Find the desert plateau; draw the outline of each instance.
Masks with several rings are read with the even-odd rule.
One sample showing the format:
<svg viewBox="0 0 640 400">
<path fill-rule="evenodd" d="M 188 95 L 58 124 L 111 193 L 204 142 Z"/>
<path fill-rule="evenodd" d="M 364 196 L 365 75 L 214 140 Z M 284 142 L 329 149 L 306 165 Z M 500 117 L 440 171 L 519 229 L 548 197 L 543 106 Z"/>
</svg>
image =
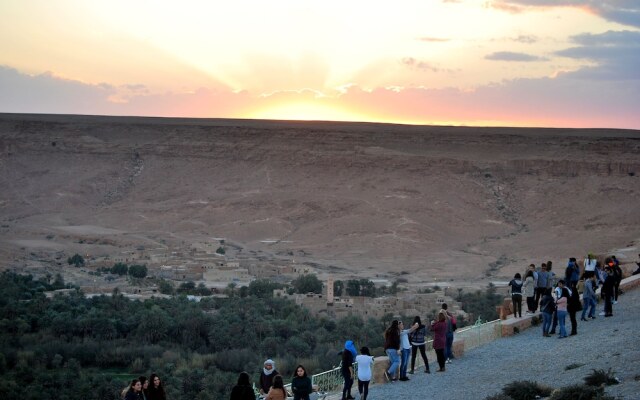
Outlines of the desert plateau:
<svg viewBox="0 0 640 400">
<path fill-rule="evenodd" d="M 56 262 L 76 253 L 91 257 L 111 256 L 138 249 L 163 249 L 177 251 L 225 239 L 228 260 L 247 258 L 309 266 L 321 277 L 385 279 L 391 281 L 403 275 L 409 284 L 422 285 L 445 281 L 453 285 L 486 284 L 508 280 L 530 264 L 550 260 L 562 267 L 570 256 L 582 259 L 587 253 L 616 254 L 623 264 L 635 261 L 640 241 L 640 136 L 639 130 L 509 128 L 394 125 L 390 124 L 211 119 L 190 119 L 56 115 L 0 114 L 0 266 L 5 269 L 29 270 L 61 268 Z"/>
</svg>

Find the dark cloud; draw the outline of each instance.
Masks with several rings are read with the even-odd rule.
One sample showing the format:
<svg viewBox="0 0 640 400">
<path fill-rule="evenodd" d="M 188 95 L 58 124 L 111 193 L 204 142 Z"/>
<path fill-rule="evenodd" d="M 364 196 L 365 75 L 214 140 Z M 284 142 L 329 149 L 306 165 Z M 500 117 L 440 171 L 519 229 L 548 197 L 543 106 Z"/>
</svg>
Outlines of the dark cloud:
<svg viewBox="0 0 640 400">
<path fill-rule="evenodd" d="M 595 62 L 598 66 L 581 69 L 570 74 L 574 77 L 583 79 L 616 80 L 640 80 L 640 43 L 640 32 L 624 31 L 609 31 L 601 34 L 586 34 L 576 35 L 571 38 L 578 46 L 562 50 L 555 53 L 560 56 L 577 59 L 585 59 Z"/>
<path fill-rule="evenodd" d="M 544 58 L 535 56 L 524 53 L 504 51 L 500 52 L 495 52 L 485 56 L 485 59 L 491 60 L 502 61 L 526 62 L 545 61 L 548 59 Z"/>
<path fill-rule="evenodd" d="M 510 12 L 522 12 L 525 8 L 534 7 L 574 7 L 585 8 L 607 20 L 629 26 L 640 27 L 640 1 L 636 0 L 495 0 L 490 3 L 493 8 L 499 9 Z"/>
</svg>

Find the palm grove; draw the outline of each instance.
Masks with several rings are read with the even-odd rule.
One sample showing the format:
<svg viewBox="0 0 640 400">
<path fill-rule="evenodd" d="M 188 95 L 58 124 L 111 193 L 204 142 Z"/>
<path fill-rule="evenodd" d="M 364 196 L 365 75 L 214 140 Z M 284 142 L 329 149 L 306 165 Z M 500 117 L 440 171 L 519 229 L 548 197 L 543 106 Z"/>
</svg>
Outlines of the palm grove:
<svg viewBox="0 0 640 400">
<path fill-rule="evenodd" d="M 257 280 L 242 288 L 229 287 L 225 298 L 204 297 L 200 302 L 189 301 L 183 293 L 191 290 L 183 290 L 169 298 L 154 298 L 142 301 L 128 299 L 116 290 L 109 296 L 86 297 L 81 291 L 65 284 L 61 276 L 37 278 L 4 271 L 0 276 L 0 399 L 31 399 L 118 399 L 121 390 L 129 379 L 154 372 L 165 378 L 169 399 L 225 399 L 240 371 L 247 370 L 256 381 L 264 359 L 268 357 L 278 359 L 278 370 L 287 378 L 298 363 L 303 363 L 312 374 L 327 370 L 340 363 L 337 353 L 347 338 L 382 354 L 382 332 L 392 317 L 365 320 L 357 315 L 336 320 L 314 316 L 288 299 L 272 298 L 272 290 L 283 286 L 266 280 Z M 460 300 L 489 317 L 502 298 L 490 287 L 487 291 L 460 295 Z M 376 295 L 374 287 L 364 280 L 336 282 L 336 295 L 343 290 L 354 295 Z M 320 292 L 322 285 L 313 274 L 294 280 L 289 290 L 301 293 Z M 66 287 L 74 290 L 48 298 L 44 292 Z"/>
</svg>

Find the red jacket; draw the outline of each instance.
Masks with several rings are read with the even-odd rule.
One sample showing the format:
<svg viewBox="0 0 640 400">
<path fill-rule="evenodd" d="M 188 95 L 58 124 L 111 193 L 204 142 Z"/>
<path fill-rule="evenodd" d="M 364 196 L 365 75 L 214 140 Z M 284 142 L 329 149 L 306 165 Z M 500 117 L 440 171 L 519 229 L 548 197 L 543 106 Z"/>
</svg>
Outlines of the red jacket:
<svg viewBox="0 0 640 400">
<path fill-rule="evenodd" d="M 446 340 L 447 320 L 443 321 L 438 321 L 431 325 L 430 330 L 434 332 L 433 341 L 433 349 L 444 349 L 446 344 Z"/>
</svg>

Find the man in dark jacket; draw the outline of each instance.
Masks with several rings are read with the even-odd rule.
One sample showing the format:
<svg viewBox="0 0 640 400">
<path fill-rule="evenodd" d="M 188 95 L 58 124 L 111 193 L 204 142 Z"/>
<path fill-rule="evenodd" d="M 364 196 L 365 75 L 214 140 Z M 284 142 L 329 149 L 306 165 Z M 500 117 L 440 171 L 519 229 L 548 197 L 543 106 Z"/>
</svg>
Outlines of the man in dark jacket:
<svg viewBox="0 0 640 400">
<path fill-rule="evenodd" d="M 611 267 L 606 267 L 605 270 L 606 277 L 602 286 L 601 291 L 604 297 L 605 303 L 604 307 L 605 317 L 609 317 L 613 316 L 612 309 L 612 302 L 614 291 L 615 278 L 613 275 L 613 271 Z"/>
</svg>

